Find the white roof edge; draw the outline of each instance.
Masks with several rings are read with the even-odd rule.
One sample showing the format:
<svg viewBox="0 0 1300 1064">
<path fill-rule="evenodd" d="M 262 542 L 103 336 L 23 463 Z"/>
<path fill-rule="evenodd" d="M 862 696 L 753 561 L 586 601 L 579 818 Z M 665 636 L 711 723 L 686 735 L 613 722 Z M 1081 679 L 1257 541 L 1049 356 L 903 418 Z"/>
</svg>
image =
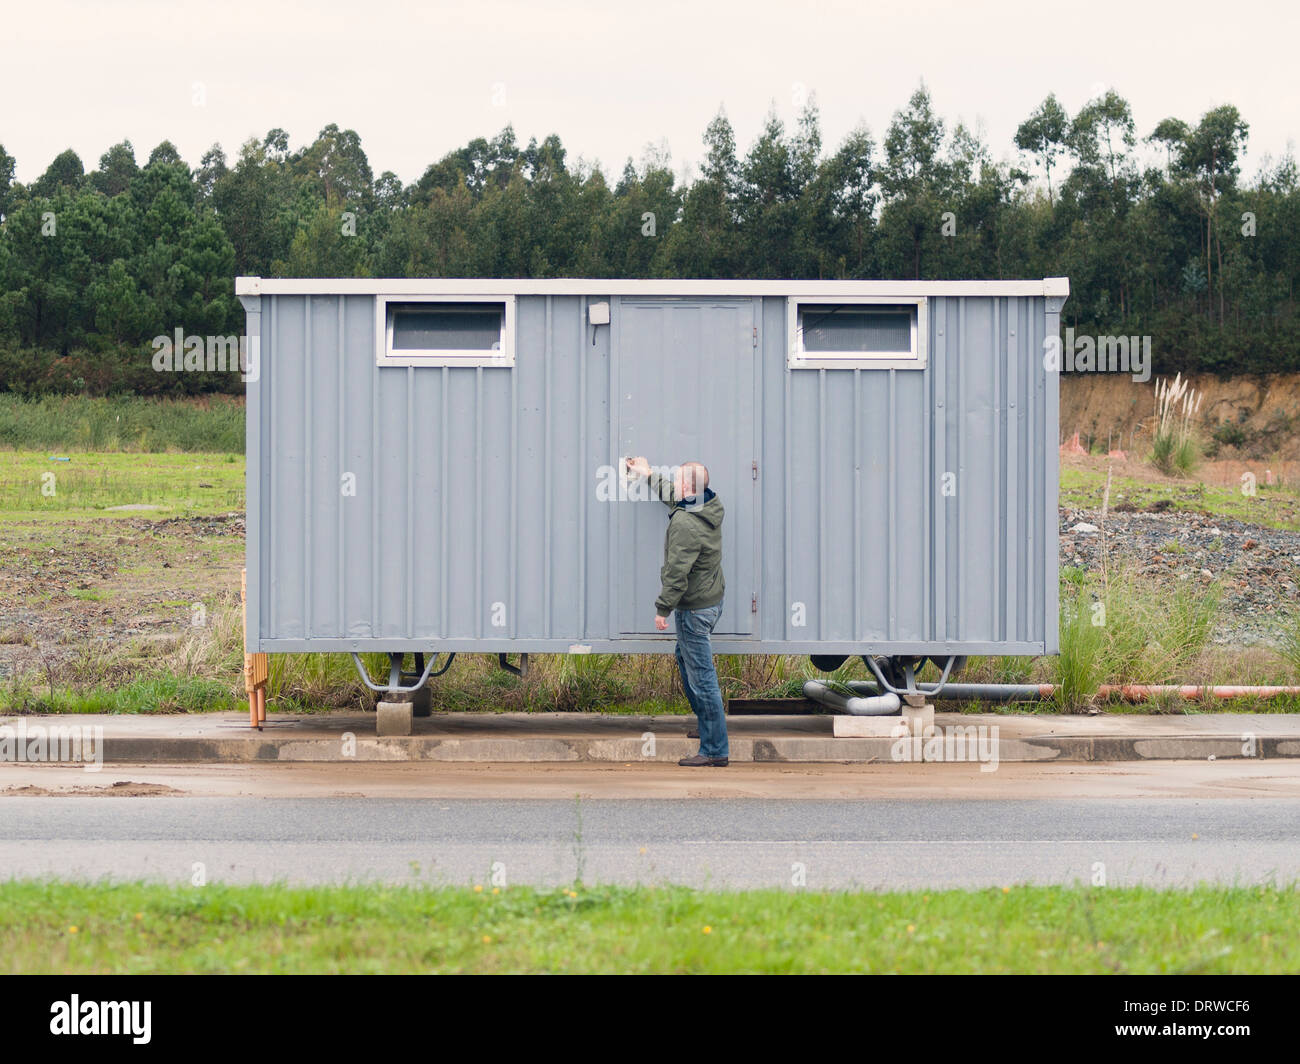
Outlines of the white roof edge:
<svg viewBox="0 0 1300 1064">
<path fill-rule="evenodd" d="M 235 290 L 237 295 L 520 295 L 647 296 L 793 296 L 816 297 L 853 296 L 1066 296 L 1070 290 L 1068 278 L 1029 280 L 900 281 L 896 280 L 746 280 L 561 278 L 557 279 L 367 278 L 280 278 L 236 277 Z"/>
</svg>

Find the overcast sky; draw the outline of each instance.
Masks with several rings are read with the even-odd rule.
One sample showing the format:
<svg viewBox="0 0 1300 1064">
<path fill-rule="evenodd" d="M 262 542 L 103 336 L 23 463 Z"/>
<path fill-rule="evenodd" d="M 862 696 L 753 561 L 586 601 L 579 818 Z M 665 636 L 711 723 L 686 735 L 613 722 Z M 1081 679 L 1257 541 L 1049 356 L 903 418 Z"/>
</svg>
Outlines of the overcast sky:
<svg viewBox="0 0 1300 1064">
<path fill-rule="evenodd" d="M 616 177 L 628 156 L 640 160 L 646 143 L 666 141 L 676 170 L 700 162 L 703 128 L 722 105 L 733 124 L 741 153 L 753 142 L 771 105 L 786 122 L 793 120 L 799 91 L 815 92 L 827 150 L 861 122 L 880 140 L 893 113 L 924 78 L 940 116 L 981 126 L 996 158 L 1014 158 L 1013 130 L 1050 91 L 1072 112 L 1109 86 L 1130 100 L 1140 137 L 1170 114 L 1193 122 L 1210 107 L 1232 102 L 1251 126 L 1245 176 L 1252 176 L 1264 154 L 1281 155 L 1300 134 L 1299 14 L 1295 0 L 1049 3 L 1014 0 L 987 5 L 930 0 L 891 3 L 652 0 L 641 3 L 590 0 L 466 0 L 460 3 L 314 0 L 310 3 L 44 0 L 7 6 L 0 20 L 0 142 L 17 160 L 17 178 L 29 183 L 67 146 L 76 150 L 89 171 L 110 144 L 129 138 L 141 163 L 160 140 L 171 139 L 192 167 L 214 141 L 233 159 L 242 141 L 282 126 L 296 149 L 330 122 L 358 131 L 375 174 L 392 169 L 406 183 L 451 149 L 512 124 L 520 143 L 558 132 L 573 162 L 580 156 Z"/>
</svg>

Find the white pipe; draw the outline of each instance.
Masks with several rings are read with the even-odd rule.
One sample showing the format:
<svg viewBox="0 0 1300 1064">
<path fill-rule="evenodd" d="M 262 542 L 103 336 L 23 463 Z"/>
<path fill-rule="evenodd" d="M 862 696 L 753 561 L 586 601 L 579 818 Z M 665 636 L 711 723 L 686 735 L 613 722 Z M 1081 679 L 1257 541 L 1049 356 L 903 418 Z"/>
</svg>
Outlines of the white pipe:
<svg viewBox="0 0 1300 1064">
<path fill-rule="evenodd" d="M 870 716 L 891 715 L 900 711 L 901 701 L 898 695 L 891 692 L 868 697 L 849 697 L 832 690 L 820 681 L 810 680 L 803 685 L 803 692 L 806 697 L 823 705 L 855 715 L 866 715 Z"/>
</svg>

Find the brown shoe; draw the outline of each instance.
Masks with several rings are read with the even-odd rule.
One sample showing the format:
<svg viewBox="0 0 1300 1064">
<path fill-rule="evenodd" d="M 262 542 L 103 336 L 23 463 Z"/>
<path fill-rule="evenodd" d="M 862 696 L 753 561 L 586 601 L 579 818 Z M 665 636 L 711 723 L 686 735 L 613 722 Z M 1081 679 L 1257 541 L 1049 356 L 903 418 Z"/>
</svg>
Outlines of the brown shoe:
<svg viewBox="0 0 1300 1064">
<path fill-rule="evenodd" d="M 700 754 L 696 754 L 679 760 L 679 766 L 694 767 L 726 767 L 729 763 L 728 757 L 716 758 L 711 758 Z"/>
</svg>

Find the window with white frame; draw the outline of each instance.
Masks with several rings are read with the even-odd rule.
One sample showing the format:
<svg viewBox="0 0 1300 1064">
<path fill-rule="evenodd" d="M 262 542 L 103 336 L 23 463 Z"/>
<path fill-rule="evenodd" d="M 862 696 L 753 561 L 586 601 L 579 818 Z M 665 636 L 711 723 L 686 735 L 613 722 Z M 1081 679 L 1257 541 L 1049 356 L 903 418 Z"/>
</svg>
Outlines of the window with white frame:
<svg viewBox="0 0 1300 1064">
<path fill-rule="evenodd" d="M 789 366 L 793 368 L 924 368 L 926 361 L 925 298 L 889 300 L 874 297 L 846 297 L 837 299 L 793 298 L 788 299 Z"/>
<path fill-rule="evenodd" d="M 484 366 L 514 366 L 515 301 L 513 296 L 488 296 L 463 296 L 377 297 L 377 325 L 381 331 L 377 339 L 379 365 Z"/>
</svg>

